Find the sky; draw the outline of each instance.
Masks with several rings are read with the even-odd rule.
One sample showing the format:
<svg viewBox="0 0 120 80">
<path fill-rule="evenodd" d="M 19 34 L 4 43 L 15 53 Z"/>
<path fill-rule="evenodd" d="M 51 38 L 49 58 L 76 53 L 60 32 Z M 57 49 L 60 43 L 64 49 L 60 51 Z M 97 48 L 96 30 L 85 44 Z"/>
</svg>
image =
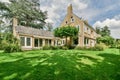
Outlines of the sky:
<svg viewBox="0 0 120 80">
<path fill-rule="evenodd" d="M 86 20 L 87 20 L 89 24 L 95 28 L 97 25 L 97 27 L 101 27 L 101 28 L 105 26 L 108 26 L 111 31 L 111 36 L 113 36 L 115 38 L 120 38 L 120 0 L 40 0 L 41 6 L 40 5 L 41 10 L 46 11 L 48 11 L 48 19 L 45 21 L 48 22 L 52 23 L 54 27 L 59 27 L 60 24 L 64 18 L 67 12 L 67 9 L 68 5 L 72 4 L 73 8 L 73 13 L 80 17 L 81 17 Z M 7 0 L 0 0 L 1 1 L 9 1 Z"/>
</svg>

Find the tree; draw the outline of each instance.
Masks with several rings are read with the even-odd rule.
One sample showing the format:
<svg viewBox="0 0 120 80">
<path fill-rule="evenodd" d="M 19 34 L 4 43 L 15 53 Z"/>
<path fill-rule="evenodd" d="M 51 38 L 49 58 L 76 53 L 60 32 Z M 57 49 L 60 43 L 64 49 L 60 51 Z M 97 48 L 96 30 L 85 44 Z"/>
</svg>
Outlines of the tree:
<svg viewBox="0 0 120 80">
<path fill-rule="evenodd" d="M 101 34 L 100 32 L 101 36 L 110 36 L 110 31 L 108 27 L 109 26 L 104 26 L 101 30 Z"/>
<path fill-rule="evenodd" d="M 99 34 L 101 33 L 100 27 L 96 27 L 96 33 Z"/>
<path fill-rule="evenodd" d="M 96 28 L 96 33 L 101 35 L 102 36 L 110 36 L 110 31 L 108 27 L 109 26 L 104 26 L 103 28 L 97 27 Z"/>
<path fill-rule="evenodd" d="M 97 43 L 101 43 L 101 42 L 107 45 L 108 46 L 112 46 L 114 43 L 114 38 L 113 38 L 110 36 L 104 36 L 97 38 Z"/>
<path fill-rule="evenodd" d="M 73 38 L 77 36 L 78 34 L 78 29 L 76 27 L 70 26 L 66 26 L 64 27 L 56 28 L 54 31 L 54 35 L 57 37 L 66 38 L 66 44 L 67 46 L 71 46 L 72 44 L 72 42 Z M 67 40 L 68 36 L 70 39 L 70 43 L 68 44 Z"/>
<path fill-rule="evenodd" d="M 102 36 L 97 38 L 97 43 L 103 43 L 107 45 L 107 46 L 111 46 L 111 47 L 115 44 L 114 40 L 115 41 L 113 37 L 110 36 L 110 31 L 108 27 L 109 26 L 107 26 L 102 27 L 104 28 L 96 27 L 96 32 Z"/>
<path fill-rule="evenodd" d="M 116 43 L 115 41 L 116 47 L 120 49 L 120 39 L 116 39 Z"/>
<path fill-rule="evenodd" d="M 53 27 L 52 23 L 48 23 L 50 22 L 46 23 L 45 28 L 44 26 L 45 30 L 50 31 L 54 30 L 53 29 Z"/>
<path fill-rule="evenodd" d="M 6 4 L 5 7 L 7 8 L 6 11 L 5 10 L 2 14 L 3 17 L 8 18 L 10 19 L 8 20 L 12 20 L 13 17 L 17 17 L 18 21 L 19 19 L 19 24 L 21 25 L 28 26 L 36 28 L 43 28 L 43 27 L 45 24 L 45 19 L 47 19 L 46 15 L 47 17 L 47 12 L 45 12 L 47 11 L 43 12 L 39 9 L 38 8 L 40 4 L 38 6 L 39 0 L 10 0 L 11 3 L 10 4 Z M 2 10 L 1 7 L 0 10 Z"/>
<path fill-rule="evenodd" d="M 8 33 L 6 34 L 5 34 L 3 38 L 1 43 L 2 47 L 2 48 L 5 50 L 3 51 L 8 53 L 21 51 L 20 42 L 17 38 L 12 35 L 14 34 Z"/>
</svg>

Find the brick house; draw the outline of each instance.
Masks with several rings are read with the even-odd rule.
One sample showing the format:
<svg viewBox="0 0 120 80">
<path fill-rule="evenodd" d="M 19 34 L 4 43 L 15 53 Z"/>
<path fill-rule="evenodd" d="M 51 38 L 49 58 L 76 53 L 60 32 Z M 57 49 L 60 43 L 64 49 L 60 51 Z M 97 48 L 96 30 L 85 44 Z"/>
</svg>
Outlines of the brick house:
<svg viewBox="0 0 120 80">
<path fill-rule="evenodd" d="M 52 32 L 39 29 L 37 29 L 29 27 L 21 26 L 17 25 L 18 23 L 17 24 L 17 19 L 15 18 L 13 18 L 13 35 L 19 39 L 20 40 L 21 48 L 24 50 L 39 49 L 44 46 L 58 46 L 59 42 L 60 39 L 56 37 L 55 38 Z"/>
<path fill-rule="evenodd" d="M 91 26 L 89 24 L 86 20 L 82 20 L 84 19 L 78 17 L 78 16 L 73 13 L 72 4 L 70 4 L 67 9 L 67 14 L 62 22 L 61 21 L 60 27 L 61 27 L 69 25 L 69 26 L 73 26 L 79 29 L 79 34 L 77 39 L 75 40 L 73 40 L 73 45 L 81 46 L 82 47 L 86 46 L 87 47 L 91 47 L 95 46 L 96 42 L 96 39 L 97 35 L 95 29 Z"/>
<path fill-rule="evenodd" d="M 45 31 L 46 30 L 37 29 L 29 27 L 21 26 L 17 25 L 18 23 L 18 22 L 16 18 L 13 18 L 13 35 L 19 39 L 20 40 L 21 48 L 24 50 L 38 49 L 44 46 L 50 46 L 50 45 L 52 46 L 65 45 L 65 41 L 66 42 L 64 38 L 62 39 L 58 38 L 53 35 L 53 32 Z M 79 29 L 79 34 L 77 39 L 73 40 L 73 45 L 79 46 L 82 47 L 86 46 L 87 47 L 91 47 L 95 46 L 96 42 L 96 36 L 97 36 L 96 32 L 93 27 L 90 26 L 87 21 L 83 20 L 74 14 L 72 10 L 72 5 L 70 5 L 67 10 L 67 14 L 64 19 L 60 25 L 60 27 L 66 26 L 68 25 L 73 26 Z M 69 43 L 69 39 L 68 37 L 68 41 Z"/>
</svg>

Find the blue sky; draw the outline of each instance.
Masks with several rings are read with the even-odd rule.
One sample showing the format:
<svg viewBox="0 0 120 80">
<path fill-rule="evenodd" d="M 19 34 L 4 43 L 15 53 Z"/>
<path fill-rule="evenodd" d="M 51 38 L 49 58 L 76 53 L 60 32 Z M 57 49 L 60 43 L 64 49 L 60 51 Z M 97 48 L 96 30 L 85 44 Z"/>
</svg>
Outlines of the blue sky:
<svg viewBox="0 0 120 80">
<path fill-rule="evenodd" d="M 48 10 L 48 20 L 47 18 L 46 22 L 50 22 L 52 23 L 54 27 L 59 27 L 59 26 L 61 22 L 64 18 L 66 14 L 67 8 L 68 5 L 71 4 L 73 5 L 73 12 L 78 16 L 83 18 L 84 19 L 88 20 L 89 24 L 94 27 L 99 26 L 99 27 L 103 27 L 103 26 L 107 25 L 111 31 L 111 35 L 116 38 L 120 38 L 120 0 L 40 0 L 41 4 L 40 8 L 44 11 Z M 0 0 L 1 1 L 8 1 L 6 0 Z"/>
</svg>

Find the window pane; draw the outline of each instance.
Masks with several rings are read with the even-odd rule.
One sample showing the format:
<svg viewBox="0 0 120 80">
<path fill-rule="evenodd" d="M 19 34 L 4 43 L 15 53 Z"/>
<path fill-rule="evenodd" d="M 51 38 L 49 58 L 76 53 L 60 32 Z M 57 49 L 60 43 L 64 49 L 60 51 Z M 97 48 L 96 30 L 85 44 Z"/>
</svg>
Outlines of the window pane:
<svg viewBox="0 0 120 80">
<path fill-rule="evenodd" d="M 42 44 L 42 39 L 39 39 L 39 45 L 41 48 Z"/>
<path fill-rule="evenodd" d="M 34 46 L 37 47 L 38 47 L 38 39 L 35 39 L 34 42 Z"/>
<path fill-rule="evenodd" d="M 45 40 L 45 45 L 48 46 L 48 39 Z"/>
<path fill-rule="evenodd" d="M 51 45 L 51 40 L 49 40 L 49 45 Z"/>
<path fill-rule="evenodd" d="M 21 46 L 25 46 L 25 37 L 20 37 L 20 40 Z"/>
<path fill-rule="evenodd" d="M 31 46 L 31 38 L 27 38 L 26 42 L 27 44 L 27 46 Z"/>
</svg>

